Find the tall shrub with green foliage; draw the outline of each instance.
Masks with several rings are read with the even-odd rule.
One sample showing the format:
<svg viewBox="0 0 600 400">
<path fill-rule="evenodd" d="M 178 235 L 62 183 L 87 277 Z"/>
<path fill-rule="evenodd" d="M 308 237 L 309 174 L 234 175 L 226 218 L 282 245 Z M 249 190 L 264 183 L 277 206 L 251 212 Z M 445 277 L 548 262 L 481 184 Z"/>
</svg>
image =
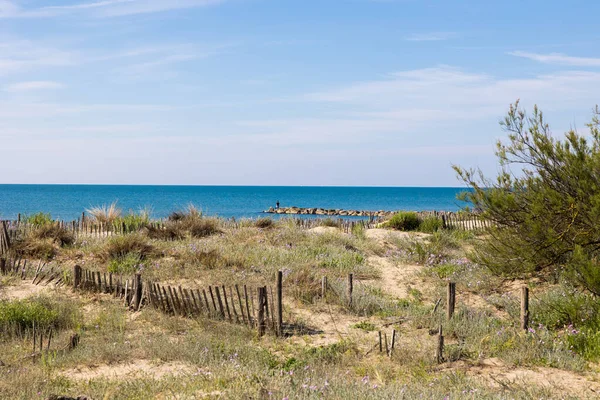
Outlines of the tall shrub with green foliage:
<svg viewBox="0 0 600 400">
<path fill-rule="evenodd" d="M 486 178 L 480 170 L 466 170 L 454 165 L 457 175 L 473 190 L 463 194 L 463 199 L 470 201 L 476 211 L 481 211 L 482 217 L 494 222 L 494 227 L 489 230 L 489 239 L 475 249 L 474 256 L 476 261 L 489 267 L 495 272 L 510 276 L 530 274 L 564 276 L 579 287 L 600 296 L 600 110 L 596 107 L 592 120 L 588 125 L 589 136 L 570 129 L 561 139 L 553 135 L 540 110 L 536 106 L 530 116 L 516 103 L 511 106 L 505 119 L 501 124 L 508 133 L 508 142 L 498 141 L 496 154 L 500 165 L 500 174 L 494 179 Z"/>
</svg>

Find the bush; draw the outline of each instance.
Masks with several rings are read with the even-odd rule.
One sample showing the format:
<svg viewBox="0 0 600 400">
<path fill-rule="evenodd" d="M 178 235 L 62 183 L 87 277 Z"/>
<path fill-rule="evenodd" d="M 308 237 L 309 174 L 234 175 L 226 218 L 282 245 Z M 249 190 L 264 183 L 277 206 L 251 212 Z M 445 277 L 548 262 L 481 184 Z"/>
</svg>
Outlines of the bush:
<svg viewBox="0 0 600 400">
<path fill-rule="evenodd" d="M 16 330 L 31 329 L 35 323 L 36 328 L 46 329 L 48 328 L 63 329 L 72 327 L 76 325 L 77 313 L 76 308 L 67 303 L 43 297 L 37 297 L 28 299 L 9 301 L 4 300 L 0 301 L 0 331 L 8 334 Z"/>
<path fill-rule="evenodd" d="M 129 253 L 129 254 L 111 260 L 108 266 L 107 271 L 112 273 L 119 274 L 131 274 L 140 271 L 144 266 L 143 259 L 139 254 L 135 253 Z"/>
<path fill-rule="evenodd" d="M 154 249 L 152 245 L 148 243 L 144 237 L 137 233 L 132 234 L 113 236 L 108 240 L 101 254 L 105 260 L 123 260 L 127 257 L 132 257 L 137 256 L 138 260 L 143 260 L 150 256 L 154 253 Z"/>
<path fill-rule="evenodd" d="M 397 230 L 406 231 L 413 231 L 418 229 L 420 225 L 420 220 L 416 212 L 399 212 L 394 215 L 386 224 L 386 226 Z"/>
<path fill-rule="evenodd" d="M 597 222 L 600 217 L 600 187 L 598 183 L 598 172 L 600 168 L 600 109 L 596 108 L 592 121 L 588 126 L 590 132 L 584 135 L 572 130 L 566 133 L 564 139 L 557 139 L 552 133 L 541 112 L 535 106 L 532 117 L 519 108 L 518 102 L 511 106 L 502 126 L 508 133 L 508 143 L 498 142 L 496 154 L 501 168 L 500 174 L 494 179 L 487 179 L 481 171 L 463 169 L 454 167 L 458 175 L 472 190 L 462 195 L 484 219 L 492 221 L 494 227 L 488 230 L 489 239 L 475 248 L 474 260 L 498 274 L 513 277 L 531 274 L 563 276 L 581 288 L 600 296 L 600 271 L 598 267 L 600 226 Z"/>
<path fill-rule="evenodd" d="M 39 212 L 31 215 L 25 215 L 22 220 L 26 223 L 36 226 L 42 226 L 47 225 L 53 223 L 53 221 L 51 217 L 51 215 L 52 214 L 48 213 Z"/>
<path fill-rule="evenodd" d="M 60 246 L 66 245 L 70 245 L 74 242 L 74 238 L 73 233 L 69 230 L 58 225 L 58 224 L 51 223 L 49 224 L 45 224 L 38 227 L 28 233 L 28 237 L 34 240 L 45 239 L 49 239 Z"/>
</svg>

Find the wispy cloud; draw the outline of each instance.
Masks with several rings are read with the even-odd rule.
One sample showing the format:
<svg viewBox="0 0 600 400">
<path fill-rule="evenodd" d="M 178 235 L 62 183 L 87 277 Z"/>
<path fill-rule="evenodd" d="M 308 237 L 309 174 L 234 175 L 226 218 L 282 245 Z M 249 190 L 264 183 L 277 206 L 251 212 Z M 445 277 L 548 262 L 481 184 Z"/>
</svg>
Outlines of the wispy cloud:
<svg viewBox="0 0 600 400">
<path fill-rule="evenodd" d="M 558 53 L 543 54 L 518 51 L 508 52 L 508 54 L 515 56 L 529 59 L 535 61 L 548 64 L 553 64 L 569 66 L 586 67 L 600 67 L 600 58 L 588 57 L 576 57 Z"/>
<path fill-rule="evenodd" d="M 16 2 L 8 0 L 0 0 L 0 18 L 37 18 L 52 17 L 77 13 L 87 13 L 93 16 L 100 17 L 117 17 L 130 15 L 163 12 L 172 10 L 205 7 L 221 3 L 226 0 L 103 0 L 80 2 L 57 6 L 33 7 L 20 7 Z"/>
<path fill-rule="evenodd" d="M 65 51 L 43 43 L 36 43 L 26 40 L 2 40 L 0 37 L 0 75 L 17 72 L 21 72 L 29 69 L 38 68 L 66 66 L 76 64 L 78 56 L 71 52 Z"/>
<path fill-rule="evenodd" d="M 64 88 L 64 85 L 58 82 L 50 81 L 28 81 L 26 82 L 21 82 L 10 84 L 5 87 L 5 91 L 14 93 L 41 90 L 46 90 L 59 89 Z"/>
<path fill-rule="evenodd" d="M 454 32 L 430 32 L 426 33 L 416 33 L 409 35 L 404 38 L 407 41 L 442 41 L 451 39 L 456 37 L 458 35 Z"/>
</svg>

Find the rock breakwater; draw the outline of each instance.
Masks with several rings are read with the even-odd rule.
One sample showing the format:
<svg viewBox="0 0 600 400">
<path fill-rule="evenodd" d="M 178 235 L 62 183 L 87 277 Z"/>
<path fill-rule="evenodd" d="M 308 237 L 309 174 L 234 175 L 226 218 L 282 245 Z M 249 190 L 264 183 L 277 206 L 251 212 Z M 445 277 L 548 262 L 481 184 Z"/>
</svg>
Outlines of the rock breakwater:
<svg viewBox="0 0 600 400">
<path fill-rule="evenodd" d="M 309 208 L 295 207 L 285 207 L 275 208 L 271 207 L 264 213 L 277 214 L 292 214 L 313 215 L 336 216 L 352 216 L 375 217 L 385 217 L 393 215 L 396 211 L 389 211 L 381 210 L 377 211 L 357 210 L 330 209 L 320 208 Z"/>
</svg>

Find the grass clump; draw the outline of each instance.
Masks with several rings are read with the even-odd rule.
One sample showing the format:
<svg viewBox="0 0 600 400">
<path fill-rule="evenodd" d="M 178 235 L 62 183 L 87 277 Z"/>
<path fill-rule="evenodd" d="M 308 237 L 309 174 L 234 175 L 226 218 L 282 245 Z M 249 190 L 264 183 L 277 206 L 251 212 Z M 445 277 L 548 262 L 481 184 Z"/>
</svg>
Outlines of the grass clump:
<svg viewBox="0 0 600 400">
<path fill-rule="evenodd" d="M 144 209 L 136 213 L 131 211 L 125 215 L 115 218 L 113 224 L 117 227 L 125 227 L 125 230 L 129 232 L 139 230 L 147 226 L 150 222 L 150 212 L 148 209 Z"/>
<path fill-rule="evenodd" d="M 416 212 L 398 212 L 388 221 L 386 222 L 385 226 L 394 229 L 404 231 L 414 231 L 419 229 L 421 222 Z"/>
<path fill-rule="evenodd" d="M 100 255 L 106 260 L 123 260 L 128 257 L 137 257 L 139 260 L 143 260 L 150 256 L 154 253 L 154 247 L 149 243 L 145 237 L 138 233 L 133 233 L 131 234 L 121 235 L 110 237 L 106 243 Z"/>
<path fill-rule="evenodd" d="M 202 238 L 217 234 L 222 232 L 220 228 L 220 222 L 218 218 L 214 218 L 204 217 L 201 211 L 191 204 L 185 211 L 176 211 L 170 214 L 166 223 L 158 227 L 148 226 L 146 232 L 148 236 L 155 239 L 170 240 L 175 240 L 182 239 L 186 237 L 197 238 Z"/>
<path fill-rule="evenodd" d="M 105 224 L 113 224 L 122 216 L 122 211 L 117 205 L 116 201 L 108 205 L 97 206 L 86 210 L 92 217 L 95 222 Z"/>
<path fill-rule="evenodd" d="M 320 222 L 320 226 L 340 228 L 342 223 L 341 219 L 326 218 L 322 218 Z"/>
<path fill-rule="evenodd" d="M 33 328 L 34 324 L 38 328 L 45 329 L 49 328 L 62 329 L 70 328 L 76 325 L 78 314 L 75 307 L 71 304 L 64 301 L 53 299 L 46 297 L 35 297 L 26 299 L 10 301 L 4 300 L 0 300 L 0 330 L 8 335 L 15 332 Z"/>
<path fill-rule="evenodd" d="M 441 218 L 431 215 L 433 216 L 428 216 L 422 219 L 419 226 L 419 231 L 427 233 L 434 233 L 439 231 L 443 228 L 443 224 Z"/>
<path fill-rule="evenodd" d="M 27 231 L 26 235 L 16 242 L 15 249 L 17 253 L 22 256 L 32 257 L 40 259 L 52 259 L 57 253 L 59 248 L 74 244 L 75 238 L 72 232 L 56 223 L 51 222 L 35 226 L 32 230 Z"/>
<path fill-rule="evenodd" d="M 264 229 L 271 228 L 274 226 L 274 222 L 272 218 L 268 218 L 264 217 L 266 218 L 260 218 L 255 221 L 254 225 L 258 228 Z"/>
</svg>

